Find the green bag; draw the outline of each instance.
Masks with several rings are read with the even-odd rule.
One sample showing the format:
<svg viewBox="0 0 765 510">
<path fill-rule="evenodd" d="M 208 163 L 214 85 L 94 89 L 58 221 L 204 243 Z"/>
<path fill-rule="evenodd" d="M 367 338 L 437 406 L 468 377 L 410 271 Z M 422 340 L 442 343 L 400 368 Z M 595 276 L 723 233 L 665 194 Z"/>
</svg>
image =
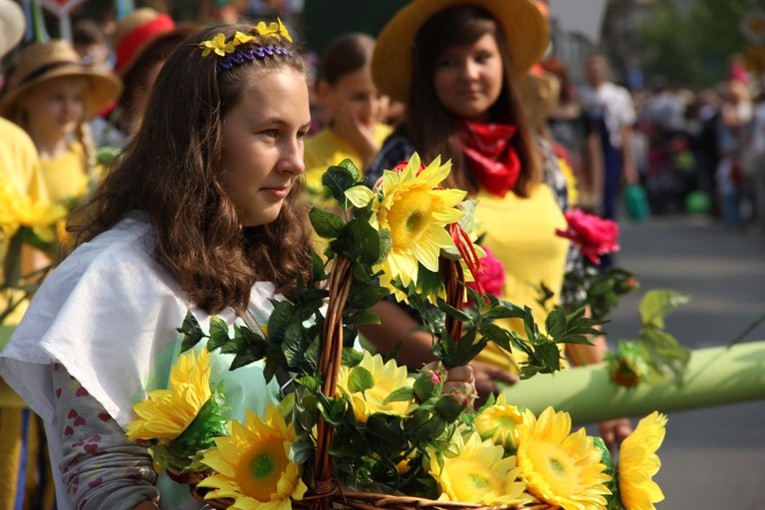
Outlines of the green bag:
<svg viewBox="0 0 765 510">
<path fill-rule="evenodd" d="M 628 218 L 632 221 L 638 222 L 642 222 L 650 217 L 650 208 L 644 188 L 638 184 L 631 184 L 626 187 L 624 194 L 624 203 Z"/>
</svg>

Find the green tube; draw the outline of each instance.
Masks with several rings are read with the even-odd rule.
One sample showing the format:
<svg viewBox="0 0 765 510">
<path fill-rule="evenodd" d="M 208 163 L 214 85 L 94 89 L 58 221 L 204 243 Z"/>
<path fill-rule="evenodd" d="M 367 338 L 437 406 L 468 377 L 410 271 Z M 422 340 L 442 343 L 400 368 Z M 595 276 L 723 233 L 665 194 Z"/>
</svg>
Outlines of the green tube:
<svg viewBox="0 0 765 510">
<path fill-rule="evenodd" d="M 688 365 L 683 386 L 679 387 L 670 381 L 652 384 L 642 383 L 633 388 L 624 388 L 613 383 L 605 363 L 573 368 L 554 374 L 538 375 L 503 390 L 508 402 L 528 408 L 537 414 L 548 406 L 569 412 L 574 423 L 582 425 L 614 418 L 643 416 L 655 410 L 666 412 L 700 408 L 761 399 L 765 399 L 765 340 L 732 346 L 701 349 L 693 351 Z"/>
</svg>

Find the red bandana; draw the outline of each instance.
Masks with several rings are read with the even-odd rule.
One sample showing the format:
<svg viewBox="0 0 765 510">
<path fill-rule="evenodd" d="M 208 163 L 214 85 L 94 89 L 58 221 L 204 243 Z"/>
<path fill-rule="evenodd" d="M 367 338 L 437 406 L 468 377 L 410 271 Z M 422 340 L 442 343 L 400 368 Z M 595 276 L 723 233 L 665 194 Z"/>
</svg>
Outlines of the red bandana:
<svg viewBox="0 0 765 510">
<path fill-rule="evenodd" d="M 521 168 L 520 160 L 511 141 L 517 130 L 517 126 L 495 123 L 487 123 L 462 120 L 459 124 L 459 133 L 461 146 L 466 160 L 481 186 L 492 194 L 502 197 L 513 188 L 520 174 Z"/>
</svg>

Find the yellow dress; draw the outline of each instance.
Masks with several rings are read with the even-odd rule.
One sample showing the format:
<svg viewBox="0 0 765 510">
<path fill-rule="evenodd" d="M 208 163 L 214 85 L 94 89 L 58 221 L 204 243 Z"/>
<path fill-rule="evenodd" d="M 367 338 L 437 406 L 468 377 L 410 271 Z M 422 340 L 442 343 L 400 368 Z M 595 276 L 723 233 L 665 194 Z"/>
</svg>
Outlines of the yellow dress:
<svg viewBox="0 0 765 510">
<path fill-rule="evenodd" d="M 68 152 L 57 158 L 41 162 L 44 181 L 51 201 L 58 202 L 82 196 L 87 189 L 89 178 L 86 170 L 87 164 L 84 149 L 81 143 L 73 141 L 70 146 Z"/>
<path fill-rule="evenodd" d="M 479 235 L 484 234 L 482 245 L 487 247 L 502 264 L 506 275 L 502 298 L 519 306 L 525 305 L 530 307 L 538 325 L 544 332 L 544 319 L 548 312 L 537 302 L 541 282 L 557 293 L 548 303 L 548 308 L 560 302 L 560 292 L 565 272 L 566 259 L 569 248 L 569 241 L 556 235 L 556 229 L 565 229 L 567 223 L 551 189 L 546 183 L 536 187 L 528 198 L 521 198 L 510 192 L 501 198 L 482 191 L 477 195 L 478 203 L 474 214 L 479 226 Z M 522 360 L 522 353 L 515 353 L 511 356 L 491 342 L 475 359 L 505 368 L 511 373 L 518 374 L 517 364 Z M 523 332 L 522 323 L 515 318 L 497 323 L 511 330 Z"/>
</svg>

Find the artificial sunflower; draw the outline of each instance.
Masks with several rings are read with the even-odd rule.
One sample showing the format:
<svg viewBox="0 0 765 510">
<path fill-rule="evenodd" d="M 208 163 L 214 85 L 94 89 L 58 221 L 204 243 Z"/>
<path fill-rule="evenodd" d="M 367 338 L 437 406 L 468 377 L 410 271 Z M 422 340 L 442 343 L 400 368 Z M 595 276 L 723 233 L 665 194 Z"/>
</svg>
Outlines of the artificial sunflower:
<svg viewBox="0 0 765 510">
<path fill-rule="evenodd" d="M 347 197 L 356 207 L 366 207 L 371 201 L 373 214 L 369 221 L 377 228 L 391 231 L 392 245 L 389 255 L 376 269 L 382 270 L 384 274 L 380 281 L 388 287 L 398 278 L 405 288 L 417 280 L 419 263 L 432 272 L 438 272 L 440 250 L 454 247 L 454 243 L 446 229 L 447 225 L 457 222 L 464 216 L 464 212 L 456 207 L 464 198 L 467 192 L 456 189 L 439 189 L 439 185 L 447 176 L 451 169 L 450 161 L 442 165 L 438 156 L 428 167 L 421 168 L 419 156 L 415 153 L 403 169 L 396 171 L 385 171 L 376 193 L 363 186 L 355 186 L 345 192 Z"/>
<path fill-rule="evenodd" d="M 519 504 L 527 502 L 530 498 L 525 493 L 525 484 L 517 480 L 519 471 L 514 456 L 504 457 L 505 449 L 489 440 L 482 441 L 478 434 L 471 433 L 464 439 L 459 433 L 454 435 L 456 456 L 444 456 L 442 464 L 433 452 L 430 456 L 430 470 L 439 485 L 442 494 L 439 499 L 444 500 L 478 503 L 486 505 Z"/>
<path fill-rule="evenodd" d="M 508 448 L 512 448 L 516 442 L 512 440 L 515 433 L 516 426 L 523 423 L 523 413 L 515 406 L 507 403 L 504 394 L 500 394 L 494 404 L 480 410 L 476 415 L 473 422 L 474 427 L 483 439 L 491 438 L 494 443 Z"/>
<path fill-rule="evenodd" d="M 140 417 L 127 426 L 127 437 L 132 440 L 173 440 L 180 436 L 183 432 L 194 420 L 200 411 L 210 398 L 212 393 L 210 388 L 211 354 L 205 349 L 201 349 L 198 355 L 192 350 L 180 355 L 170 374 L 169 389 L 154 390 L 148 393 L 148 399 L 134 405 L 133 410 Z"/>
<path fill-rule="evenodd" d="M 516 426 L 517 440 L 517 456 L 521 479 L 526 483 L 528 492 L 542 501 L 560 506 L 563 510 L 588 510 L 605 509 L 607 502 L 605 496 L 611 493 L 604 484 L 611 478 L 604 472 L 605 466 L 600 462 L 601 452 L 594 446 L 592 438 L 587 436 L 583 428 L 571 434 L 571 419 L 568 413 L 555 411 L 548 406 L 540 415 L 538 419 L 530 412 L 524 413 L 523 423 Z"/>
<path fill-rule="evenodd" d="M 216 447 L 205 452 L 202 462 L 214 470 L 213 474 L 199 483 L 199 487 L 205 487 L 215 489 L 206 494 L 206 499 L 231 498 L 236 502 L 228 508 L 242 510 L 288 510 L 292 507 L 291 500 L 301 500 L 307 489 L 301 478 L 301 467 L 293 463 L 289 456 L 292 443 L 297 439 L 295 431 L 273 405 L 268 405 L 265 420 L 248 409 L 246 416 L 246 425 L 234 421 L 230 421 L 230 436 L 215 438 Z"/>
<path fill-rule="evenodd" d="M 18 193 L 10 182 L 3 182 L 0 186 L 0 239 L 6 239 L 11 237 L 22 227 L 38 228 L 49 227 L 65 216 L 67 212 L 64 206 L 44 201 L 35 201 L 27 195 Z"/>
<path fill-rule="evenodd" d="M 365 351 L 359 364 L 352 368 L 341 366 L 337 386 L 339 391 L 347 395 L 350 399 L 357 421 L 365 424 L 370 415 L 380 413 L 398 416 L 407 416 L 415 405 L 412 400 L 403 401 L 385 402 L 386 398 L 395 391 L 403 387 L 412 386 L 413 381 L 408 375 L 406 367 L 397 365 L 393 359 L 384 363 L 382 358 L 379 354 L 373 355 Z M 364 380 L 369 382 L 360 387 L 353 381 Z M 360 374 L 364 375 L 359 379 Z"/>
<path fill-rule="evenodd" d="M 652 479 L 661 466 L 660 458 L 655 454 L 664 439 L 667 420 L 666 416 L 655 411 L 641 420 L 633 432 L 621 443 L 618 464 L 619 493 L 623 506 L 628 510 L 651 510 L 655 508 L 654 504 L 663 500 L 664 496 L 660 488 Z"/>
</svg>

